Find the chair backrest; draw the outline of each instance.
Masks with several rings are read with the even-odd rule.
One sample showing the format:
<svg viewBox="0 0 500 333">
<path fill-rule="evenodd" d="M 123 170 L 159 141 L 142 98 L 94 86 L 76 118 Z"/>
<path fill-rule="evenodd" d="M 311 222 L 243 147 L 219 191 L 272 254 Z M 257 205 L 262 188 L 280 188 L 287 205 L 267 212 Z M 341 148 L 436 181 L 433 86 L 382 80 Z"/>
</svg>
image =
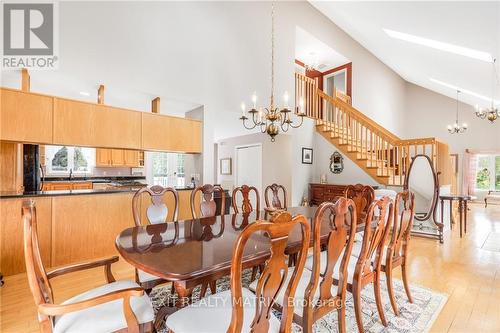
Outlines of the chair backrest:
<svg viewBox="0 0 500 333">
<path fill-rule="evenodd" d="M 192 191 L 190 198 L 190 202 L 191 210 L 193 218 L 198 218 L 196 211 L 196 205 L 195 200 L 197 192 L 202 192 L 200 207 L 201 217 L 212 217 L 216 215 L 216 204 L 214 199 L 214 195 L 216 192 L 220 192 L 221 208 L 221 215 L 224 215 L 225 209 L 225 193 L 221 186 L 217 185 L 206 184 L 199 187 Z"/>
<path fill-rule="evenodd" d="M 41 304 L 53 304 L 53 292 L 42 261 L 40 251 L 37 232 L 37 224 L 35 203 L 31 200 L 23 201 L 22 208 L 22 218 L 24 230 L 23 240 L 25 261 L 27 276 L 30 289 L 37 307 Z M 41 327 L 41 331 L 51 331 L 52 320 L 47 316 L 38 313 L 38 319 Z"/>
<path fill-rule="evenodd" d="M 150 224 L 157 224 L 166 222 L 168 215 L 168 208 L 163 198 L 168 193 L 172 194 L 174 199 L 174 210 L 172 218 L 172 221 L 177 221 L 178 217 L 179 204 L 178 193 L 174 188 L 167 187 L 167 188 L 157 185 L 149 187 L 144 187 L 138 190 L 134 195 L 132 201 L 133 215 L 136 226 L 141 226 L 142 224 L 140 205 L 140 200 L 143 194 L 149 194 L 151 201 L 151 205 L 148 206 L 146 210 L 146 215 L 147 219 Z"/>
<path fill-rule="evenodd" d="M 403 191 L 404 192 L 397 193 L 394 206 L 394 222 L 392 228 L 391 237 L 388 248 L 387 259 L 395 259 L 401 256 L 405 256 L 406 254 L 408 242 L 410 237 L 414 214 L 414 193 L 407 190 Z"/>
<path fill-rule="evenodd" d="M 242 258 L 247 241 L 254 233 L 265 234 L 270 238 L 270 256 L 258 281 L 256 289 L 256 310 L 251 326 L 251 331 L 255 333 L 268 332 L 272 307 L 281 289 L 285 288 L 282 317 L 281 321 L 280 332 L 290 332 L 293 314 L 293 298 L 305 264 L 310 237 L 310 226 L 306 218 L 302 215 L 298 215 L 293 218 L 289 212 L 280 212 L 272 216 L 270 221 L 258 220 L 248 225 L 240 234 L 234 245 L 231 270 L 232 317 L 230 325 L 227 331 L 231 333 L 241 332 L 243 320 L 242 276 Z M 286 251 L 289 234 L 296 225 L 300 225 L 302 233 L 301 245 L 297 263 L 287 286 L 283 285 L 287 278 L 288 270 Z"/>
<path fill-rule="evenodd" d="M 306 302 L 304 308 L 303 320 L 315 317 L 307 314 L 308 311 L 327 306 L 333 310 L 337 310 L 337 302 L 327 302 L 338 297 L 343 299 L 346 293 L 348 272 L 347 271 L 349 260 L 351 254 L 357 228 L 356 208 L 353 200 L 344 198 L 339 198 L 337 202 L 325 202 L 320 205 L 317 210 L 314 218 L 312 235 L 313 241 L 313 265 L 311 279 L 305 292 L 304 299 Z M 327 260 L 322 265 L 321 260 L 321 252 L 322 248 L 321 235 L 327 220 L 331 231 L 328 236 L 326 251 Z M 334 282 L 334 268 L 339 260 L 342 260 L 339 266 L 339 278 L 337 292 L 336 296 L 331 294 L 331 287 Z M 320 288 L 319 301 L 314 303 L 314 296 L 318 287 Z M 324 311 L 323 315 L 330 311 Z"/>
<path fill-rule="evenodd" d="M 256 204 L 255 210 L 260 211 L 260 197 L 258 191 L 254 186 L 243 185 L 234 189 L 232 193 L 232 206 L 235 213 L 238 214 L 239 212 L 237 196 L 238 192 L 241 192 L 242 196 L 241 211 L 243 213 L 248 213 L 254 210 L 249 197 L 252 190 L 255 194 Z"/>
<path fill-rule="evenodd" d="M 372 271 L 380 268 L 382 257 L 382 251 L 391 228 L 393 220 L 394 207 L 392 200 L 386 196 L 372 203 L 369 208 L 364 230 L 362 245 L 361 251 L 356 265 L 355 278 L 358 276 L 362 277 L 372 272 Z"/>
<path fill-rule="evenodd" d="M 283 209 L 287 210 L 287 202 L 286 204 L 287 193 L 285 188 L 283 185 L 279 185 L 275 183 L 273 183 L 273 184 L 266 187 L 264 195 L 265 199 L 266 207 L 269 208 Z M 279 195 L 279 191 L 281 188 L 283 195 L 283 203 L 280 199 Z M 269 191 L 271 191 L 272 196 L 271 201 L 269 201 Z"/>
<path fill-rule="evenodd" d="M 375 194 L 374 189 L 370 186 L 359 184 L 354 185 L 348 185 L 344 191 L 344 195 L 345 197 L 354 201 L 356 207 L 358 222 L 359 225 L 365 222 L 367 217 L 369 208 L 371 204 L 375 199 Z"/>
</svg>

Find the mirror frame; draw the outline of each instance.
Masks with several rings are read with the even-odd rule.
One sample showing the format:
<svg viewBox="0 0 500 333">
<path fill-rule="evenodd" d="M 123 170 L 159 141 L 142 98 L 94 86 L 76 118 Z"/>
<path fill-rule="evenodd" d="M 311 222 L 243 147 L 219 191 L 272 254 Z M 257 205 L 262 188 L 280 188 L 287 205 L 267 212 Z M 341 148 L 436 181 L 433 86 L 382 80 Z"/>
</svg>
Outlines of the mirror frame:
<svg viewBox="0 0 500 333">
<path fill-rule="evenodd" d="M 431 160 L 429 156 L 422 154 L 418 154 L 413 157 L 406 175 L 403 188 L 405 190 L 409 190 L 409 181 L 414 163 L 418 158 L 424 158 L 428 163 L 432 172 L 434 181 L 434 189 L 433 198 L 428 212 L 422 217 L 415 215 L 414 219 L 418 221 L 424 221 L 428 220 L 432 217 L 433 222 L 437 225 L 440 231 L 442 230 L 442 224 L 437 221 L 436 216 L 437 206 L 439 198 L 439 181 L 438 174 L 435 170 Z"/>
</svg>

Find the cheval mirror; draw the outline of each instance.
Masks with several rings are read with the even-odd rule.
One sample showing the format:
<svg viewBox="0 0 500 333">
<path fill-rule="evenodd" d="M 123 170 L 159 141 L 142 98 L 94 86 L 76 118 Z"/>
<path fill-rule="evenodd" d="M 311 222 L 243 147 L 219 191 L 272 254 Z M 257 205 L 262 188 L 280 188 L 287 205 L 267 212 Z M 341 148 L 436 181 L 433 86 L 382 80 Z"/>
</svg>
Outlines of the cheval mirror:
<svg viewBox="0 0 500 333">
<path fill-rule="evenodd" d="M 442 242 L 443 236 L 443 224 L 437 219 L 436 214 L 439 196 L 439 184 L 438 173 L 436 172 L 431 160 L 427 155 L 419 154 L 413 158 L 407 174 L 405 178 L 404 189 L 413 192 L 415 196 L 415 212 L 414 221 L 412 229 L 412 234 L 436 238 Z"/>
</svg>

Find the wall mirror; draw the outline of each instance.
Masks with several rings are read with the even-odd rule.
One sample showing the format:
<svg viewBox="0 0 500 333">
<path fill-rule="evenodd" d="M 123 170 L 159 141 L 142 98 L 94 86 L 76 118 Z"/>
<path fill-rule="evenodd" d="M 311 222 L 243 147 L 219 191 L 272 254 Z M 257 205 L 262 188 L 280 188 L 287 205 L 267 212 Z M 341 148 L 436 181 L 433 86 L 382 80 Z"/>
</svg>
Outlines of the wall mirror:
<svg viewBox="0 0 500 333">
<path fill-rule="evenodd" d="M 442 239 L 443 226 L 436 218 L 436 212 L 439 196 L 439 186 L 438 175 L 433 166 L 431 159 L 426 155 L 419 154 L 415 156 L 412 161 L 405 179 L 404 189 L 407 189 L 415 194 L 415 212 L 413 228 L 413 233 L 419 233 L 431 236 L 436 236 Z"/>
<path fill-rule="evenodd" d="M 332 173 L 336 174 L 340 174 L 343 170 L 344 169 L 343 156 L 337 151 L 336 151 L 331 155 L 330 160 L 330 169 Z"/>
</svg>

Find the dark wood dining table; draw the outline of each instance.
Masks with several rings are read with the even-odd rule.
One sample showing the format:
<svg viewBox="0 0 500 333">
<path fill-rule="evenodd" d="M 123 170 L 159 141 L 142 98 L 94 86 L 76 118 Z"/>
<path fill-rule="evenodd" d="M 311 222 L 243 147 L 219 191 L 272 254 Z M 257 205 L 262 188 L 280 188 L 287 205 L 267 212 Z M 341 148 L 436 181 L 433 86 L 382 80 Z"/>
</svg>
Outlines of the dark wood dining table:
<svg viewBox="0 0 500 333">
<path fill-rule="evenodd" d="M 269 212 L 260 211 L 243 214 L 232 214 L 134 227 L 123 230 L 116 238 L 116 247 L 122 257 L 130 264 L 141 270 L 172 282 L 177 294 L 175 306 L 182 307 L 186 305 L 193 289 L 204 281 L 217 279 L 229 275 L 234 243 L 245 226 L 259 219 L 269 219 Z M 270 254 L 269 240 L 265 234 L 255 234 L 248 242 L 244 252 L 243 261 L 243 269 L 263 264 Z M 290 234 L 288 243 L 287 252 L 293 254 L 299 251 L 302 234 L 298 225 Z M 291 207 L 286 210 L 294 216 L 302 213 L 311 223 L 318 207 Z M 321 236 L 325 243 L 331 230 L 328 217 L 322 223 Z M 365 225 L 358 225 L 357 231 L 362 231 Z"/>
</svg>

